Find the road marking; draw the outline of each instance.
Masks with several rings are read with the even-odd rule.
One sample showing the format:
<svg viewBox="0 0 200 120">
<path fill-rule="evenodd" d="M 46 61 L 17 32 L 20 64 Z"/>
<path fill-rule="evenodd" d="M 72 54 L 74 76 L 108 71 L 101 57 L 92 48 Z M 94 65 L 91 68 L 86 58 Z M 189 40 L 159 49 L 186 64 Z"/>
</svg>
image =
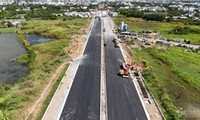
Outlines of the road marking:
<svg viewBox="0 0 200 120">
<path fill-rule="evenodd" d="M 104 34 L 103 30 L 104 26 L 104 23 L 102 18 L 101 25 L 101 76 L 100 91 L 100 120 L 108 120 L 107 111 L 107 102 L 106 87 L 106 77 L 105 73 L 106 75 L 105 68 L 105 62 L 104 47 L 104 36 L 103 38 Z"/>
</svg>

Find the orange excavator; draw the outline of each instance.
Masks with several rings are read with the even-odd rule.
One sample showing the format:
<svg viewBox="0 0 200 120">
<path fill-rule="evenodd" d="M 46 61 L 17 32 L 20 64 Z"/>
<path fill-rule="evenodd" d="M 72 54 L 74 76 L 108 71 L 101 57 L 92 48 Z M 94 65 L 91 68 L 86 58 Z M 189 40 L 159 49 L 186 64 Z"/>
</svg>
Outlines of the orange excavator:
<svg viewBox="0 0 200 120">
<path fill-rule="evenodd" d="M 120 69 L 118 74 L 123 77 L 129 77 L 129 73 L 130 75 L 129 70 L 132 69 L 133 69 L 133 65 L 128 64 L 127 65 L 125 61 L 122 61 L 121 66 L 120 64 L 121 69 Z"/>
<path fill-rule="evenodd" d="M 122 76 L 123 77 L 129 77 L 130 71 L 130 70 L 134 70 L 134 74 L 138 74 L 138 76 L 141 71 L 142 73 L 142 66 L 141 65 L 134 62 L 133 64 L 128 64 L 124 61 L 122 61 L 120 66 L 121 70 L 120 68 L 118 75 Z"/>
</svg>

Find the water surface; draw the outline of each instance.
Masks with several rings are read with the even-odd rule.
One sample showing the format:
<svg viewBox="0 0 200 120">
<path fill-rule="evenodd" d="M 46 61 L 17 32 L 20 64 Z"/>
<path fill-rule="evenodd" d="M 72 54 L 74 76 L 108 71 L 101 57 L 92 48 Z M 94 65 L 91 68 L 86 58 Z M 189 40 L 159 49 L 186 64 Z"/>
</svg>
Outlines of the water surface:
<svg viewBox="0 0 200 120">
<path fill-rule="evenodd" d="M 27 52 L 24 47 L 24 46 L 20 44 L 20 43 L 16 38 L 16 34 L 0 34 L 0 83 L 11 83 L 15 82 L 21 77 L 26 75 L 27 73 L 27 68 L 24 66 L 16 62 L 15 60 L 20 54 L 27 53 Z"/>
<path fill-rule="evenodd" d="M 48 38 L 41 35 L 33 34 L 27 34 L 25 35 L 27 40 L 33 45 L 35 44 L 39 44 L 45 42 L 56 40 L 53 38 Z"/>
</svg>

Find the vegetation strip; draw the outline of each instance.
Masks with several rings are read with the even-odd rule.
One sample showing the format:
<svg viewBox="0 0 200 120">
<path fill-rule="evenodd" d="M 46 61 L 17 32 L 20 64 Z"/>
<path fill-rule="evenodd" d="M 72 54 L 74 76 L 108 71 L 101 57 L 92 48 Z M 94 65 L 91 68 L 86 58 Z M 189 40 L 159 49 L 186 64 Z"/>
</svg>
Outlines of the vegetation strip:
<svg viewBox="0 0 200 120">
<path fill-rule="evenodd" d="M 198 66 L 199 56 L 198 54 L 189 52 L 190 53 L 184 53 L 183 49 L 179 48 L 169 48 L 166 50 L 162 50 L 162 52 L 160 52 L 155 48 L 148 48 L 143 50 L 133 49 L 133 51 L 135 54 L 139 61 L 145 63 L 146 67 L 147 67 L 144 71 L 144 77 L 146 81 L 145 83 L 146 83 L 147 88 L 153 95 L 158 101 L 164 109 L 165 110 L 165 114 L 167 119 L 183 119 L 184 116 L 180 116 L 177 112 L 177 110 L 181 107 L 183 108 L 193 103 L 199 103 L 200 98 L 194 94 L 198 94 L 200 87 L 198 82 L 198 78 L 200 78 L 199 74 L 198 73 L 199 69 Z M 193 55 L 197 57 L 198 58 L 191 58 L 197 62 L 189 63 L 188 64 L 187 57 L 193 56 Z M 185 68 L 186 66 L 183 65 L 187 65 L 187 67 L 191 66 L 193 66 L 193 71 L 189 68 Z M 178 53 L 180 56 L 176 56 L 174 55 Z M 182 55 L 185 58 L 181 58 Z M 185 99 L 184 96 L 188 96 Z M 195 65 L 196 63 L 196 67 L 194 67 Z M 179 107 L 177 108 L 175 106 Z"/>
<path fill-rule="evenodd" d="M 2 84 L 0 87 L 0 119 L 24 119 L 27 114 L 22 114 L 24 110 L 30 110 L 30 103 L 35 101 L 35 100 L 40 94 L 43 89 L 49 83 L 48 79 L 54 72 L 57 67 L 62 63 L 64 59 L 69 57 L 68 54 L 67 46 L 69 46 L 71 41 L 69 40 L 73 35 L 77 35 L 81 33 L 80 29 L 86 25 L 89 21 L 89 19 L 73 18 L 73 20 L 56 20 L 52 21 L 46 20 L 27 21 L 23 22 L 23 26 L 19 31 L 18 37 L 22 42 L 28 50 L 28 55 L 21 55 L 18 59 L 19 62 L 27 65 L 29 69 L 29 74 L 25 77 L 21 78 L 17 83 L 13 84 Z M 59 40 L 52 41 L 30 46 L 25 39 L 22 33 L 36 33 L 50 37 L 54 37 Z"/>
<path fill-rule="evenodd" d="M 59 77 L 58 78 L 55 82 L 51 89 L 50 93 L 48 95 L 45 100 L 43 106 L 42 104 L 42 108 L 40 114 L 39 114 L 37 119 L 40 120 L 42 119 L 43 115 L 45 112 L 48 106 L 51 101 L 51 100 L 54 95 L 54 94 L 56 91 L 63 77 L 64 76 L 67 69 L 69 65 L 68 63 L 67 65 L 63 70 Z"/>
</svg>

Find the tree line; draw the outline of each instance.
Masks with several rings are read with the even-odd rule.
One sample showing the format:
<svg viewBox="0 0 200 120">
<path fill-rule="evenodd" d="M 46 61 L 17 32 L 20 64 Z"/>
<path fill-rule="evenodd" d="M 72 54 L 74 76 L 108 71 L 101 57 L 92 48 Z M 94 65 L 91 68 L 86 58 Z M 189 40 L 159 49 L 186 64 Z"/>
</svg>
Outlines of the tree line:
<svg viewBox="0 0 200 120">
<path fill-rule="evenodd" d="M 125 16 L 128 17 L 142 18 L 146 20 L 161 21 L 165 20 L 166 15 L 161 13 L 144 13 L 143 11 L 139 11 L 134 9 L 121 9 L 117 11 L 120 13 L 120 14 Z"/>
</svg>

